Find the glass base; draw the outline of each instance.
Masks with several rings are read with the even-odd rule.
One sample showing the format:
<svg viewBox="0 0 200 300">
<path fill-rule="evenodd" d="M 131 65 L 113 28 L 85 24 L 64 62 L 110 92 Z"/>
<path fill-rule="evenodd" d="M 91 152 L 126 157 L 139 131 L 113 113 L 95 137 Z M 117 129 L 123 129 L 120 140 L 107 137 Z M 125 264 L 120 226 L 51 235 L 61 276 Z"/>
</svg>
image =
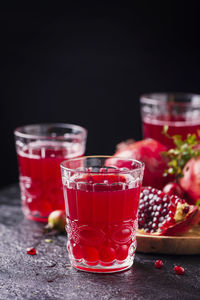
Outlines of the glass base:
<svg viewBox="0 0 200 300">
<path fill-rule="evenodd" d="M 111 273 L 124 271 L 128 269 L 133 265 L 134 259 L 135 254 L 133 255 L 128 257 L 126 260 L 122 261 L 117 261 L 115 260 L 112 264 L 112 265 L 107 266 L 99 264 L 99 263 L 95 265 L 90 265 L 83 259 L 79 260 L 73 259 L 70 254 L 70 260 L 73 267 L 81 271 L 97 273 Z"/>
<path fill-rule="evenodd" d="M 30 210 L 25 207 L 22 206 L 22 210 L 24 214 L 25 217 L 30 220 L 38 222 L 47 223 L 48 223 L 48 216 L 44 217 L 39 215 L 39 213 L 37 212 L 33 213 L 35 212 L 30 212 Z"/>
<path fill-rule="evenodd" d="M 30 215 L 25 215 L 26 218 L 33 221 L 44 223 L 48 223 L 48 217 L 46 218 L 41 217 L 37 217 Z"/>
</svg>

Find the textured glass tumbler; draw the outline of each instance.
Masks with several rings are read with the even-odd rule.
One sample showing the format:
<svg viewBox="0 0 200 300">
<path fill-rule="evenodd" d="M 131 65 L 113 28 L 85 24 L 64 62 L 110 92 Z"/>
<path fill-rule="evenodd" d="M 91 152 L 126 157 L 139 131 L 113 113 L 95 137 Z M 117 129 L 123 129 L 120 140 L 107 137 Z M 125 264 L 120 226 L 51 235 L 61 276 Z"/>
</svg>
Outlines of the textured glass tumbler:
<svg viewBox="0 0 200 300">
<path fill-rule="evenodd" d="M 155 93 L 141 96 L 140 100 L 142 120 L 143 126 L 143 134 L 145 138 L 153 138 L 167 146 L 169 148 L 174 147 L 172 139 L 167 138 L 163 133 L 163 126 L 168 126 L 168 132 L 171 136 L 176 135 L 180 135 L 185 139 L 188 133 L 194 134 L 193 133 L 197 134 L 197 132 L 200 128 L 200 95 L 180 93 L 171 93 L 167 94 L 163 93 Z"/>
<path fill-rule="evenodd" d="M 61 168 L 67 219 L 66 229 L 68 234 L 68 242 L 67 246 L 72 266 L 80 270 L 94 272 L 100 272 L 105 273 L 121 271 L 130 268 L 133 263 L 136 245 L 137 216 L 141 184 L 143 177 L 144 166 L 143 163 L 132 159 L 115 158 L 107 156 L 88 156 L 61 162 Z"/>
<path fill-rule="evenodd" d="M 35 125 L 29 125 L 18 128 L 15 131 L 16 149 L 18 158 L 20 186 L 21 190 L 22 208 L 25 215 L 28 218 L 36 221 L 47 222 L 48 216 L 51 212 L 57 209 L 64 209 L 64 202 L 62 186 L 62 182 L 60 174 L 60 162 L 68 158 L 82 156 L 85 151 L 85 147 L 87 132 L 85 129 L 79 126 L 68 124 L 39 124 Z"/>
</svg>

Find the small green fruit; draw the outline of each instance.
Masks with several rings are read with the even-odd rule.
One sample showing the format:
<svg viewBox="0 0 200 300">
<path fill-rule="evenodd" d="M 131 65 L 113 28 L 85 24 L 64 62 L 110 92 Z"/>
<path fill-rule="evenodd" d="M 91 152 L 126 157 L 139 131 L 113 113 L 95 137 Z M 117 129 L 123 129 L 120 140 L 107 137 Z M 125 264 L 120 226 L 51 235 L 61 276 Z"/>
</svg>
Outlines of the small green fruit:
<svg viewBox="0 0 200 300">
<path fill-rule="evenodd" d="M 65 211 L 60 210 L 56 210 L 51 213 L 50 214 L 48 218 L 48 226 L 51 230 L 55 230 L 53 229 L 60 231 L 60 232 L 65 231 L 66 221 L 66 216 Z"/>
</svg>

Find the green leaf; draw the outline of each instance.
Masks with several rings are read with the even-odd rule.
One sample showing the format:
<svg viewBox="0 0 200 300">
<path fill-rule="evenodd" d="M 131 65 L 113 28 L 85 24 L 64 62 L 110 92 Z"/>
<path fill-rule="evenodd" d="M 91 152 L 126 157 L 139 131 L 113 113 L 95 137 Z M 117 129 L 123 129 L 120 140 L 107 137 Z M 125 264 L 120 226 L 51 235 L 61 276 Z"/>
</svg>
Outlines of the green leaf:
<svg viewBox="0 0 200 300">
<path fill-rule="evenodd" d="M 168 156 L 168 152 L 166 151 L 164 151 L 160 154 L 162 154 L 162 156 L 167 157 Z"/>
<path fill-rule="evenodd" d="M 197 148 L 197 145 L 200 145 L 200 140 L 198 140 L 196 134 L 188 134 L 185 140 L 183 140 L 181 135 L 177 135 L 171 136 L 167 133 L 168 129 L 169 128 L 166 124 L 163 128 L 163 134 L 167 137 L 173 140 L 175 147 L 170 149 L 169 150 L 162 153 L 163 155 L 164 156 L 168 158 L 168 169 L 164 171 L 164 172 L 163 176 L 167 176 L 167 174 L 174 174 L 176 177 L 176 179 L 183 176 L 183 169 L 187 162 L 192 158 L 197 158 L 200 154 L 200 149 Z M 198 130 L 198 135 L 200 138 L 200 130 Z"/>
<path fill-rule="evenodd" d="M 171 139 L 171 137 L 168 133 L 168 130 L 169 126 L 168 125 L 164 125 L 163 128 L 162 134 L 166 136 L 167 138 Z"/>
<path fill-rule="evenodd" d="M 45 239 L 46 244 L 47 243 L 50 243 L 54 241 L 51 239 Z"/>
<path fill-rule="evenodd" d="M 165 134 L 169 131 L 168 130 L 169 126 L 168 125 L 164 125 L 163 128 L 163 129 L 162 133 Z"/>
<path fill-rule="evenodd" d="M 179 165 L 178 164 L 177 160 L 174 159 L 170 161 L 168 165 L 175 168 Z"/>
<path fill-rule="evenodd" d="M 198 199 L 196 203 L 196 207 L 197 205 L 200 210 L 200 199 Z"/>
<path fill-rule="evenodd" d="M 175 144 L 177 143 L 178 144 L 182 144 L 182 136 L 180 135 L 175 135 L 173 136 L 172 137 L 172 138 Z"/>
</svg>

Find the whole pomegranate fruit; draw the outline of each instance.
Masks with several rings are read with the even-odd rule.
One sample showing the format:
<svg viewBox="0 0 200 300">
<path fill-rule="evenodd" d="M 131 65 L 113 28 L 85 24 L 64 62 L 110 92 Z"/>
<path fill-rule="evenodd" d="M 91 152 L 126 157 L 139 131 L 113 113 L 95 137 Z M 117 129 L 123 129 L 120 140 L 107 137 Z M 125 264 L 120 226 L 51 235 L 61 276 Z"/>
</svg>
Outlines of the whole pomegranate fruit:
<svg viewBox="0 0 200 300">
<path fill-rule="evenodd" d="M 130 158 L 142 161 L 145 163 L 145 168 L 143 182 L 143 186 L 152 186 L 157 188 L 162 189 L 169 180 L 169 178 L 163 177 L 163 172 L 167 167 L 167 163 L 166 159 L 162 156 L 162 152 L 167 151 L 166 147 L 157 141 L 153 139 L 146 139 L 136 142 L 131 142 L 125 143 L 121 143 L 120 146 L 114 155 L 114 157 L 119 157 Z M 128 167 L 125 165 L 117 165 L 117 167 Z"/>
<path fill-rule="evenodd" d="M 138 216 L 138 228 L 139 232 L 144 233 L 149 233 L 159 235 L 167 235 L 171 236 L 181 234 L 187 231 L 199 222 L 199 212 L 198 207 L 193 205 L 189 205 L 186 201 L 174 195 L 170 196 L 161 191 L 151 187 L 144 187 L 141 191 L 139 207 Z"/>
<path fill-rule="evenodd" d="M 61 232 L 65 230 L 66 220 L 66 216 L 65 211 L 60 210 L 56 210 L 52 212 L 51 212 L 48 218 L 48 228 L 52 230 L 54 229 L 59 231 Z"/>
<path fill-rule="evenodd" d="M 179 181 L 181 187 L 185 190 L 188 200 L 190 203 L 195 204 L 200 197 L 200 157 L 196 158 L 198 159 L 193 158 L 188 161 L 185 166 L 183 170 L 183 177 L 180 178 Z"/>
<path fill-rule="evenodd" d="M 163 189 L 163 192 L 171 196 L 171 195 L 175 195 L 181 198 L 184 198 L 185 191 L 182 188 L 178 183 L 174 182 L 169 182 L 171 183 L 166 184 Z"/>
</svg>

